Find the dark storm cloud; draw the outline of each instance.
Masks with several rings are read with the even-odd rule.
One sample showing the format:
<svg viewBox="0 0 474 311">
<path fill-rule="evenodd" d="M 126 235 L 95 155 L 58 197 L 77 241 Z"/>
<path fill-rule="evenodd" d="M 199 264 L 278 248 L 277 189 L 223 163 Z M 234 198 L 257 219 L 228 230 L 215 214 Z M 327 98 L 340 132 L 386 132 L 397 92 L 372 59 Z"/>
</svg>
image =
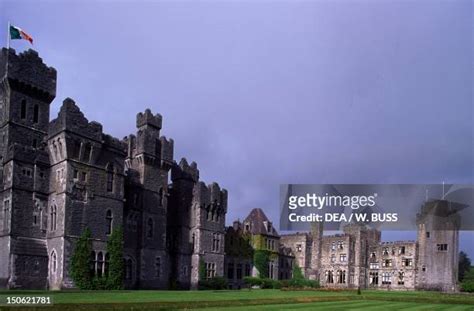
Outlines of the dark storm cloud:
<svg viewBox="0 0 474 311">
<path fill-rule="evenodd" d="M 56 115 L 62 99 L 69 96 L 76 100 L 89 119 L 100 121 L 107 132 L 119 137 L 134 131 L 134 115 L 148 107 L 164 116 L 163 134 L 174 139 L 176 159 L 186 155 L 189 161 L 196 161 L 206 182 L 216 181 L 229 190 L 228 222 L 245 216 L 254 207 L 262 207 L 274 221 L 278 222 L 278 190 L 281 183 L 474 183 L 472 79 L 472 5 L 470 1 L 350 1 L 247 2 L 243 1 L 215 2 L 130 2 L 58 2 L 2 1 L 1 24 L 5 26 L 7 19 L 29 31 L 35 39 L 35 47 L 46 62 L 58 69 L 58 97 L 52 105 L 52 116 Z M 21 49 L 27 46 L 15 41 L 15 48 Z"/>
</svg>

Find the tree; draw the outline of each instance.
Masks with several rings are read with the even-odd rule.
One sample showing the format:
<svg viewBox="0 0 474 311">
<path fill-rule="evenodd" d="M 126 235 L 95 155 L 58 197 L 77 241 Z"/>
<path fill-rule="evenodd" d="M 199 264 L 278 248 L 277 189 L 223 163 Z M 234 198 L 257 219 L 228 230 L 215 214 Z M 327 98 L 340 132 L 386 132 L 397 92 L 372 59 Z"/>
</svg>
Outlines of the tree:
<svg viewBox="0 0 474 311">
<path fill-rule="evenodd" d="M 465 252 L 461 251 L 459 255 L 459 260 L 458 275 L 458 279 L 459 281 L 463 281 L 466 275 L 469 271 L 471 266 L 471 261 Z"/>
<path fill-rule="evenodd" d="M 267 278 L 268 276 L 268 266 L 270 254 L 270 252 L 266 250 L 258 250 L 254 251 L 254 264 L 258 272 L 258 276 L 261 278 Z"/>
<path fill-rule="evenodd" d="M 303 276 L 302 269 L 298 266 L 297 262 L 295 262 L 292 269 L 292 279 L 296 280 L 300 280 L 305 279 L 304 274 Z"/>
<path fill-rule="evenodd" d="M 79 289 L 92 289 L 92 277 L 90 269 L 90 255 L 92 251 L 91 234 L 90 230 L 86 227 L 77 241 L 71 258 L 70 273 L 71 277 L 75 284 Z"/>
<path fill-rule="evenodd" d="M 123 253 L 123 231 L 121 227 L 118 227 L 113 230 L 107 242 L 107 253 L 109 261 L 108 273 L 109 274 L 105 276 L 106 278 L 107 289 L 116 290 L 123 289 L 124 270 Z"/>
</svg>

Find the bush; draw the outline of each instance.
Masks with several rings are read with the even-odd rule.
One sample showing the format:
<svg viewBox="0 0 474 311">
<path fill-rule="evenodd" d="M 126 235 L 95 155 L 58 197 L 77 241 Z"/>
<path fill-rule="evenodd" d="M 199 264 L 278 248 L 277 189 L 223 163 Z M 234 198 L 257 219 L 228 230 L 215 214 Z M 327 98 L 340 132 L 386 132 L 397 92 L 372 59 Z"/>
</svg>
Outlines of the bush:
<svg viewBox="0 0 474 311">
<path fill-rule="evenodd" d="M 245 284 L 251 287 L 256 286 L 261 286 L 261 279 L 256 277 L 252 277 L 248 276 L 243 278 Z"/>
<path fill-rule="evenodd" d="M 92 289 L 97 290 L 105 290 L 109 289 L 108 287 L 107 278 L 103 277 L 94 277 L 92 280 Z"/>
<path fill-rule="evenodd" d="M 263 289 L 277 289 L 281 288 L 281 284 L 278 280 L 274 280 L 269 278 L 262 278 L 261 281 L 261 286 L 259 286 Z"/>
<path fill-rule="evenodd" d="M 463 292 L 470 292 L 470 293 L 474 292 L 474 281 L 472 280 L 468 280 L 470 281 L 466 281 L 461 284 L 461 288 Z"/>
<path fill-rule="evenodd" d="M 257 286 L 263 289 L 278 289 L 282 287 L 282 283 L 279 281 L 268 278 L 248 277 L 244 277 L 244 283 L 250 287 Z"/>
<path fill-rule="evenodd" d="M 293 279 L 286 281 L 287 287 L 294 288 L 319 288 L 320 285 L 318 281 L 314 280 L 310 280 L 306 279 L 302 278 L 304 279 Z"/>
<path fill-rule="evenodd" d="M 206 280 L 199 281 L 199 289 L 204 290 L 216 290 L 227 289 L 228 286 L 227 279 L 226 279 L 222 277 L 215 277 L 210 279 Z"/>
</svg>

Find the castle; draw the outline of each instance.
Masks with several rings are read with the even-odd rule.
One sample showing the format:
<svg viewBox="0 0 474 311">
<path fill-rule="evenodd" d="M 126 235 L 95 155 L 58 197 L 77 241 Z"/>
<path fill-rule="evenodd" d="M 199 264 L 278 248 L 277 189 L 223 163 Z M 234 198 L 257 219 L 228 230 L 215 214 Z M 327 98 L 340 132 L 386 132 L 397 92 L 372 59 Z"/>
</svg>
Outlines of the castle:
<svg viewBox="0 0 474 311">
<path fill-rule="evenodd" d="M 274 279 L 290 279 L 295 263 L 301 268 L 306 277 L 319 280 L 323 286 L 344 287 L 369 287 L 402 289 L 433 288 L 452 291 L 456 286 L 458 254 L 458 220 L 450 214 L 450 207 L 445 201 L 427 202 L 418 217 L 418 240 L 388 243 L 380 242 L 380 232 L 357 225 L 347 225 L 342 235 L 324 236 L 322 225 L 315 225 L 311 232 L 280 236 L 261 209 L 254 209 L 243 222 L 237 221 L 231 227 L 225 228 L 227 208 L 227 191 L 214 182 L 208 185 L 199 180 L 199 171 L 195 162 L 189 164 L 186 159 L 176 162 L 173 155 L 174 141 L 161 136 L 162 116 L 147 110 L 136 117 L 137 132 L 120 140 L 104 133 L 101 124 L 88 121 L 72 99 L 65 99 L 56 119 L 49 120 L 50 105 L 56 95 L 56 70 L 44 64 L 35 51 L 29 50 L 18 54 L 12 49 L 2 48 L 0 56 L 0 122 L 1 126 L 0 159 L 0 246 L 3 251 L 0 257 L 0 288 L 62 289 L 75 287 L 69 273 L 70 260 L 76 241 L 86 227 L 91 230 L 93 251 L 90 257 L 90 270 L 93 275 L 102 276 L 108 273 L 107 239 L 114 229 L 120 226 L 124 228 L 124 284 L 126 288 L 157 289 L 176 288 L 197 289 L 203 264 L 206 278 L 226 277 L 232 289 L 244 286 L 243 277 L 259 275 L 251 255 L 257 250 L 269 251 L 268 276 Z M 442 223 L 436 218 L 444 214 Z"/>
<path fill-rule="evenodd" d="M 72 99 L 65 99 L 56 119 L 49 121 L 50 105 L 56 94 L 56 70 L 45 65 L 35 51 L 29 50 L 17 55 L 14 50 L 3 48 L 0 57 L 1 88 L 0 92 L 1 154 L 1 224 L 0 246 L 3 251 L 0 260 L 0 286 L 11 288 L 69 288 L 74 286 L 69 275 L 69 263 L 75 242 L 86 226 L 91 230 L 94 250 L 91 256 L 91 272 L 98 276 L 106 274 L 108 266 L 106 242 L 113 229 L 122 225 L 124 232 L 125 287 L 130 288 L 168 288 L 171 277 L 183 288 L 197 287 L 199 261 L 205 262 L 210 277 L 223 274 L 225 217 L 227 210 L 227 192 L 216 183 L 208 185 L 199 180 L 199 171 L 195 162 L 188 164 L 184 158 L 177 164 L 173 157 L 174 141 L 160 135 L 162 117 L 147 110 L 136 118 L 137 133 L 120 140 L 104 133 L 101 124 L 87 120 Z"/>
</svg>

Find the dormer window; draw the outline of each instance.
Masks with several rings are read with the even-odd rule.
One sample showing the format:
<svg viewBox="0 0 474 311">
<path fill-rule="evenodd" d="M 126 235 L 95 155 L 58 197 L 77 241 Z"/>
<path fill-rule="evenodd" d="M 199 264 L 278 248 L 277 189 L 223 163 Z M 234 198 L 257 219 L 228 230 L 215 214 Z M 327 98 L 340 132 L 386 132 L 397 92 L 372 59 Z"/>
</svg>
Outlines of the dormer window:
<svg viewBox="0 0 474 311">
<path fill-rule="evenodd" d="M 249 223 L 245 223 L 245 232 L 249 232 L 250 230 L 250 224 Z"/>
<path fill-rule="evenodd" d="M 268 221 L 269 222 L 265 222 L 265 223 L 267 230 L 268 233 L 272 233 L 272 223 Z"/>
</svg>

